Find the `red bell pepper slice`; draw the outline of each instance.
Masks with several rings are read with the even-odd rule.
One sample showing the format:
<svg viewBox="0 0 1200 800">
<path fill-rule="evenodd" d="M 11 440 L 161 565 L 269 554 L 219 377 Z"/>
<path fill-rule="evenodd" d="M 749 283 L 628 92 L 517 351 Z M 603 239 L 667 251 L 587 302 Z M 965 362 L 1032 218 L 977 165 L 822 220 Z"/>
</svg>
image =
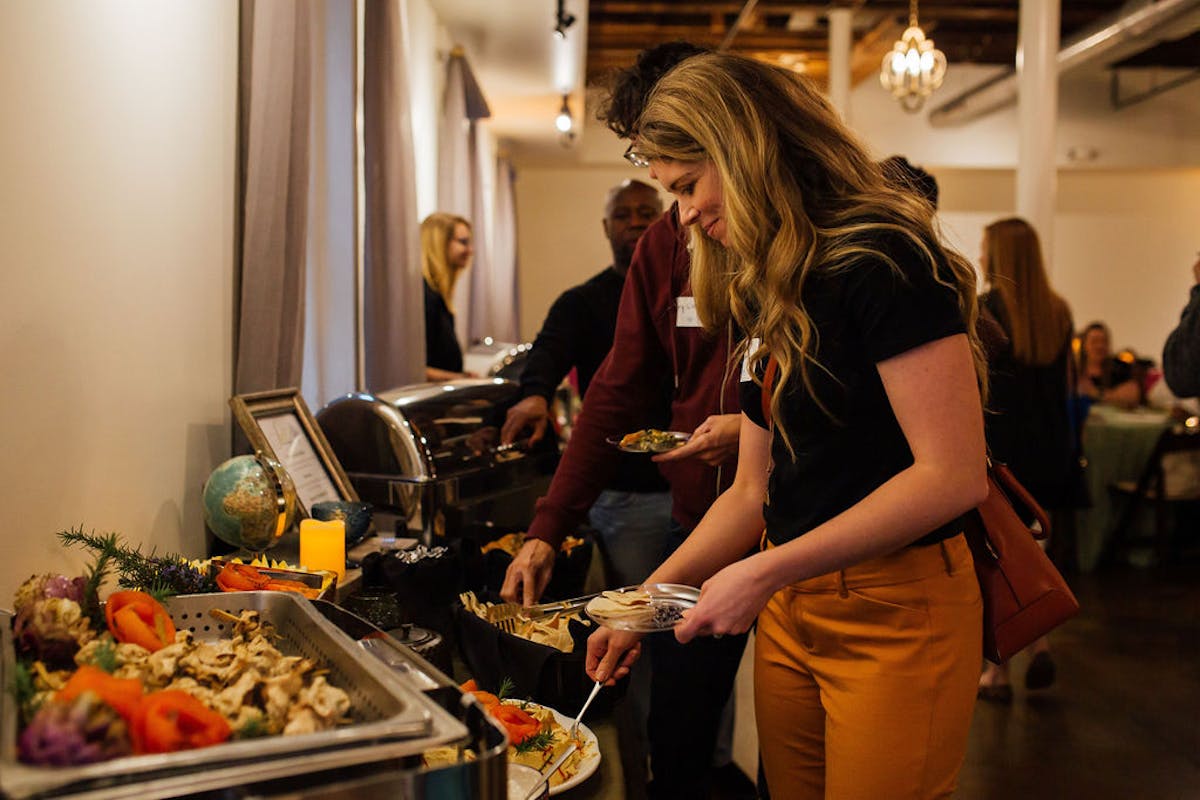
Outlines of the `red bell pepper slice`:
<svg viewBox="0 0 1200 800">
<path fill-rule="evenodd" d="M 126 590 L 114 593 L 107 600 L 105 606 L 106 621 L 110 632 L 120 642 L 138 644 L 152 652 L 174 642 L 176 630 L 170 616 L 162 605 L 146 592 Z"/>
<path fill-rule="evenodd" d="M 136 709 L 130 731 L 136 753 L 166 753 L 209 746 L 223 742 L 233 733 L 225 718 L 193 696 L 181 690 L 162 690 L 144 696 Z"/>
<path fill-rule="evenodd" d="M 92 665 L 83 665 L 78 668 L 63 687 L 54 695 L 57 702 L 70 703 L 83 693 L 91 691 L 128 721 L 131 719 L 143 695 L 143 684 L 138 678 L 117 678 Z"/>
</svg>

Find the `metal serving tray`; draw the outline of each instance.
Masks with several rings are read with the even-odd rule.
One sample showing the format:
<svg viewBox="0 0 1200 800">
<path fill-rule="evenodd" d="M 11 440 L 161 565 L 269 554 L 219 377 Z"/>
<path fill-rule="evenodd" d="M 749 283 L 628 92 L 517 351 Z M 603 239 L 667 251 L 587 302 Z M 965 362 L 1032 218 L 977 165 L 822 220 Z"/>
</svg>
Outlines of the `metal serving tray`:
<svg viewBox="0 0 1200 800">
<path fill-rule="evenodd" d="M 166 604 L 178 629 L 189 629 L 201 641 L 228 637 L 232 626 L 208 615 L 213 608 L 236 614 L 250 608 L 274 625 L 281 638 L 274 644 L 287 655 L 301 655 L 317 661 L 329 671 L 328 681 L 350 694 L 353 724 L 313 734 L 252 739 L 171 754 L 131 756 L 80 767 L 33 767 L 16 761 L 17 708 L 6 695 L 0 725 L 0 791 L 15 800 L 46 797 L 97 798 L 149 798 L 168 797 L 417 754 L 430 747 L 462 740 L 468 735 L 466 727 L 375 660 L 297 594 L 258 591 L 175 596 Z M 0 661 L 0 686 L 8 687 L 15 664 L 10 615 L 0 619 L 3 655 Z"/>
</svg>

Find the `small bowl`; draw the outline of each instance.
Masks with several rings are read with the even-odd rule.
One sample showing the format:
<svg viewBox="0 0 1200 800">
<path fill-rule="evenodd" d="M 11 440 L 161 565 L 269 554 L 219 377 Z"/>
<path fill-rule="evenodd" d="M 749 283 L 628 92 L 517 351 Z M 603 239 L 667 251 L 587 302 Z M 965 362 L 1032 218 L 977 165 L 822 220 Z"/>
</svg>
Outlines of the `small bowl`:
<svg viewBox="0 0 1200 800">
<path fill-rule="evenodd" d="M 354 501 L 324 501 L 313 504 L 310 511 L 312 517 L 320 521 L 342 520 L 345 525 L 345 542 L 347 547 L 351 547 L 357 544 L 367 535 L 372 517 L 372 507 L 369 503 Z"/>
</svg>

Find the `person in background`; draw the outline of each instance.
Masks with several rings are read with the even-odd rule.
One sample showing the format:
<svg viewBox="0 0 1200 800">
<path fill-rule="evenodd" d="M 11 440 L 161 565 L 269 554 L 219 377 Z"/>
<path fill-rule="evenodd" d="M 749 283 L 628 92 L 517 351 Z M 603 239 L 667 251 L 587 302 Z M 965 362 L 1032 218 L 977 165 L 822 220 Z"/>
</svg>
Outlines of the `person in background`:
<svg viewBox="0 0 1200 800">
<path fill-rule="evenodd" d="M 679 641 L 744 633 L 757 620 L 754 687 L 760 748 L 771 794 L 787 798 L 950 797 L 965 753 L 980 664 L 982 616 L 979 588 L 962 530 L 963 516 L 985 499 L 987 482 L 981 390 L 988 376 L 974 325 L 977 314 L 975 271 L 965 258 L 939 243 L 928 202 L 891 190 L 884 175 L 813 84 L 790 71 L 724 52 L 687 58 L 659 81 L 639 118 L 635 150 L 678 201 L 680 221 L 691 229 L 693 286 L 700 320 L 715 333 L 731 321 L 744 331 L 739 459 L 734 485 L 719 497 L 689 538 L 648 579 L 702 586 L 700 598 L 674 630 Z M 587 673 L 604 682 L 621 676 L 637 652 L 638 635 L 601 627 L 589 638 Z M 742 557 L 762 540 L 762 552 Z"/>
<path fill-rule="evenodd" d="M 443 381 L 463 377 L 463 354 L 456 334 L 453 301 L 454 290 L 458 280 L 469 265 L 473 254 L 471 226 L 464 217 L 438 212 L 428 216 L 420 225 L 424 290 L 426 359 L 426 381 Z"/>
<path fill-rule="evenodd" d="M 1127 362 L 1113 356 L 1109 329 L 1102 321 L 1091 322 L 1079 335 L 1080 344 L 1077 380 L 1077 393 L 1080 397 L 1095 403 L 1104 403 L 1124 408 L 1131 409 L 1143 404 L 1144 398 L 1141 378 L 1135 364 Z"/>
<path fill-rule="evenodd" d="M 530 604 L 540 597 L 551 574 L 558 545 L 579 524 L 622 463 L 620 452 L 606 441 L 634 431 L 647 410 L 659 401 L 658 392 L 664 375 L 671 382 L 670 429 L 693 432 L 686 446 L 654 458 L 672 489 L 672 528 L 668 550 L 682 543 L 716 497 L 729 486 L 735 463 L 739 425 L 736 367 L 729 366 L 734 337 L 731 325 L 717 335 L 707 335 L 695 313 L 687 242 L 674 207 L 646 230 L 637 246 L 623 289 L 612 349 L 593 379 L 547 496 L 540 501 L 525 544 L 510 567 L 501 593 L 506 600 Z M 726 796 L 754 796 L 754 785 L 733 763 L 729 739 L 732 722 L 730 698 L 747 637 L 743 634 L 716 640 L 708 638 L 683 646 L 670 636 L 654 636 L 650 641 L 652 680 L 648 729 L 653 779 L 646 789 L 651 798 L 702 800 L 716 790 Z M 635 64 L 617 74 L 601 116 L 620 138 L 637 139 L 636 123 L 646 98 L 660 77 L 675 65 L 706 50 L 684 42 L 672 42 L 640 52 Z M 706 753 L 714 754 L 712 769 L 704 762 Z"/>
<path fill-rule="evenodd" d="M 1200 396 L 1200 256 L 1192 266 L 1194 284 L 1190 291 L 1189 300 L 1181 315 L 1179 323 L 1167 338 L 1162 355 L 1164 377 L 1168 387 L 1176 397 L 1185 398 Z"/>
<path fill-rule="evenodd" d="M 586 400 L 591 380 L 612 347 L 622 290 L 638 239 L 663 214 L 662 201 L 656 189 L 642 181 L 626 180 L 609 190 L 601 223 L 612 252 L 612 264 L 586 282 L 561 294 L 551 307 L 532 346 L 519 381 L 523 398 L 509 410 L 501 432 L 501 444 L 509 444 L 528 431 L 531 444 L 543 438 L 550 420 L 550 401 L 556 388 L 573 367 L 576 371 L 581 396 Z M 622 465 L 587 514 L 605 559 L 608 588 L 640 584 L 659 561 L 666 545 L 671 517 L 671 500 L 667 484 L 655 464 L 643 454 L 622 454 Z M 627 697 L 631 703 L 631 741 L 622 741 L 622 753 L 643 763 L 647 755 L 646 722 L 649 710 L 650 674 L 648 666 L 633 673 Z M 669 378 L 664 374 L 650 414 L 640 423 L 645 427 L 666 428 L 671 388 Z"/>
<path fill-rule="evenodd" d="M 1072 350 L 1073 326 L 1069 305 L 1049 284 L 1036 231 L 1024 219 L 1008 217 L 985 227 L 980 262 L 989 289 L 980 302 L 1000 324 L 1007 338 L 1007 346 L 989 354 L 989 399 L 985 430 L 992 457 L 1007 465 L 1043 508 L 1060 520 L 1071 513 L 1078 461 L 1069 411 L 1069 395 L 1073 377 Z M 1029 647 L 1032 657 L 1025 674 L 1026 689 L 1043 689 L 1053 684 L 1056 671 L 1046 636 Z M 988 664 L 979 679 L 979 698 L 1006 703 L 1013 699 L 1007 664 Z"/>
</svg>

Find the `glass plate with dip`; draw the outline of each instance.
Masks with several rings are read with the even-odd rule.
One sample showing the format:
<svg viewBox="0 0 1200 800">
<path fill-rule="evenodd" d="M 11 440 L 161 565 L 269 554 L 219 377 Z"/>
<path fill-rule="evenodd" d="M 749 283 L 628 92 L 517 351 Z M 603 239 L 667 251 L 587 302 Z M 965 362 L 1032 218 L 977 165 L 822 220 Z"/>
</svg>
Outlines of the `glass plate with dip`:
<svg viewBox="0 0 1200 800">
<path fill-rule="evenodd" d="M 699 599 L 700 590 L 694 587 L 679 584 L 653 583 L 603 592 L 588 602 L 584 609 L 589 617 L 600 625 L 614 629 L 643 633 L 671 630 L 680 622 L 684 611 L 693 607 Z"/>
</svg>

